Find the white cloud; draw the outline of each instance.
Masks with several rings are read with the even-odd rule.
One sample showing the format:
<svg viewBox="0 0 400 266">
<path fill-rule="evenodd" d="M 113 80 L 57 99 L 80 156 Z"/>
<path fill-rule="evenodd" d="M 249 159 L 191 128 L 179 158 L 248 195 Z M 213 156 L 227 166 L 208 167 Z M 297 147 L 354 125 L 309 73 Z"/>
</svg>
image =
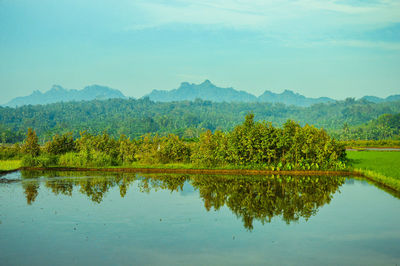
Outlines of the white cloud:
<svg viewBox="0 0 400 266">
<path fill-rule="evenodd" d="M 264 35 L 266 39 L 271 39 L 285 43 L 293 42 L 301 46 L 301 43 L 308 43 L 314 46 L 313 39 L 326 39 L 334 35 L 338 40 L 330 41 L 332 45 L 379 48 L 397 50 L 398 44 L 386 43 L 379 40 L 366 42 L 357 38 L 353 34 L 360 35 L 365 32 L 385 27 L 394 23 L 400 23 L 400 1 L 381 0 L 377 1 L 331 0 L 322 1 L 318 0 L 255 0 L 251 1 L 239 0 L 175 0 L 173 1 L 145 1 L 137 2 L 133 5 L 140 18 L 134 25 L 129 26 L 128 30 L 143 30 L 151 28 L 166 27 L 176 24 L 185 25 L 197 25 L 209 27 L 216 29 L 233 29 L 254 31 Z"/>
<path fill-rule="evenodd" d="M 155 27 L 175 23 L 210 25 L 218 25 L 232 28 L 259 30 L 265 30 L 271 27 L 277 27 L 281 22 L 286 23 L 292 20 L 297 21 L 303 19 L 310 22 L 310 18 L 315 18 L 314 23 L 317 24 L 322 22 L 322 26 L 327 25 L 362 25 L 370 27 L 376 27 L 380 25 L 400 22 L 400 1 L 394 1 L 382 0 L 376 3 L 372 4 L 355 5 L 345 4 L 341 1 L 333 0 L 322 1 L 318 0 L 255 0 L 251 1 L 235 0 L 202 0 L 198 1 L 190 0 L 185 1 L 179 0 L 178 1 L 158 2 L 151 1 L 139 2 L 133 6 L 138 10 L 146 17 L 146 21 L 132 27 L 134 29 L 141 29 L 149 27 Z"/>
</svg>

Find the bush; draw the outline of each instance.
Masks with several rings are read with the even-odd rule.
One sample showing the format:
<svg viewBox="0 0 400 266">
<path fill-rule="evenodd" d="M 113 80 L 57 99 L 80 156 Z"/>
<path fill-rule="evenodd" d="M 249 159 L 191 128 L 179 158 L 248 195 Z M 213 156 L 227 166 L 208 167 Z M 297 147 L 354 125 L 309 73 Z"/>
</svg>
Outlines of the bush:
<svg viewBox="0 0 400 266">
<path fill-rule="evenodd" d="M 94 151 L 83 151 L 78 153 L 70 152 L 60 156 L 59 161 L 59 166 L 74 167 L 99 167 L 114 166 L 118 165 L 118 161 L 111 156 L 105 153 Z"/>
<path fill-rule="evenodd" d="M 52 140 L 47 142 L 44 147 L 44 151 L 50 154 L 57 155 L 64 154 L 68 152 L 76 150 L 75 149 L 75 143 L 71 133 L 67 133 L 62 135 L 55 134 L 57 135 L 53 136 Z"/>
<path fill-rule="evenodd" d="M 0 145 L 0 160 L 4 160 L 17 159 L 21 158 L 21 149 L 19 145 L 17 144 L 15 144 L 11 146 Z"/>
<path fill-rule="evenodd" d="M 22 162 L 22 166 L 27 167 L 47 167 L 54 166 L 58 165 L 58 157 L 53 155 L 45 154 L 43 155 L 42 155 L 35 157 L 31 155 L 27 155 L 23 157 Z"/>
</svg>

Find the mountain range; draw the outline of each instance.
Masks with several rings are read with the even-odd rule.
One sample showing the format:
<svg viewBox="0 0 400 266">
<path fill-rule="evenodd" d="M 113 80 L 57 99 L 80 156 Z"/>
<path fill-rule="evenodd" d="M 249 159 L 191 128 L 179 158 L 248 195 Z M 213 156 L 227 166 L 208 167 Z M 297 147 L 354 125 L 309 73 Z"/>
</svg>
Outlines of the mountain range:
<svg viewBox="0 0 400 266">
<path fill-rule="evenodd" d="M 208 80 L 198 84 L 183 82 L 177 89 L 169 90 L 154 90 L 150 93 L 144 96 L 155 102 L 163 102 L 182 101 L 186 100 L 193 101 L 197 99 L 207 100 L 215 102 L 259 102 L 280 103 L 303 107 L 307 107 L 316 104 L 333 102 L 337 100 L 328 97 L 310 98 L 294 92 L 290 90 L 286 90 L 281 93 L 276 93 L 266 90 L 263 94 L 258 97 L 245 91 L 237 90 L 231 87 L 226 88 L 218 87 Z M 118 90 L 104 86 L 96 85 L 87 86 L 81 90 L 69 90 L 55 84 L 49 91 L 43 93 L 38 90 L 27 96 L 14 98 L 4 106 L 15 107 L 25 105 L 46 104 L 58 102 L 79 101 L 85 100 L 86 101 L 97 99 L 126 98 L 123 93 Z M 365 96 L 360 99 L 375 103 L 388 102 L 400 100 L 400 95 L 392 95 L 385 98 L 381 98 L 374 96 Z"/>
<path fill-rule="evenodd" d="M 51 89 L 43 93 L 37 90 L 31 94 L 27 96 L 19 97 L 13 99 L 9 102 L 5 104 L 5 106 L 14 107 L 25 105 L 47 104 L 52 103 L 58 102 L 81 101 L 85 100 L 86 101 L 97 99 L 104 100 L 102 99 L 119 98 L 127 98 L 118 90 L 112 89 L 108 87 L 104 86 L 96 85 L 87 86 L 81 90 L 75 90 L 73 89 L 69 90 L 62 87 L 58 85 L 54 85 Z"/>
<path fill-rule="evenodd" d="M 377 103 L 386 102 L 390 102 L 400 100 L 400 96 L 399 94 L 397 95 L 392 95 L 385 98 L 382 98 L 374 96 L 365 96 L 360 99 L 362 99 L 366 100 L 370 102 Z"/>
<path fill-rule="evenodd" d="M 146 95 L 151 100 L 161 102 L 166 102 L 188 100 L 192 101 L 198 98 L 215 102 L 258 102 L 281 103 L 287 105 L 291 105 L 303 107 L 307 107 L 316 104 L 333 102 L 337 100 L 328 97 L 310 98 L 294 92 L 290 90 L 286 90 L 281 93 L 276 93 L 266 90 L 263 94 L 258 97 L 248 92 L 235 90 L 231 87 L 227 88 L 218 87 L 206 79 L 202 84 L 196 84 L 185 82 L 181 83 L 180 87 L 169 91 L 163 90 L 153 90 L 150 94 Z M 361 99 L 375 103 L 397 101 L 395 100 L 400 100 L 400 95 L 392 95 L 386 98 L 381 98 L 374 96 L 365 96 Z"/>
<path fill-rule="evenodd" d="M 304 106 L 309 106 L 318 103 L 323 103 L 332 102 L 336 100 L 327 97 L 315 98 L 309 98 L 289 90 L 286 90 L 281 93 L 274 93 L 270 91 L 266 91 L 258 97 L 245 91 L 240 91 L 236 90 L 231 87 L 225 88 L 218 87 L 206 79 L 202 84 L 191 84 L 187 82 L 183 82 L 178 89 L 170 90 L 172 91 L 153 90 L 150 94 L 146 95 L 153 101 L 166 102 L 172 101 L 193 100 L 200 98 L 204 100 L 209 100 L 215 102 L 261 102 L 282 103 L 287 105 Z"/>
</svg>

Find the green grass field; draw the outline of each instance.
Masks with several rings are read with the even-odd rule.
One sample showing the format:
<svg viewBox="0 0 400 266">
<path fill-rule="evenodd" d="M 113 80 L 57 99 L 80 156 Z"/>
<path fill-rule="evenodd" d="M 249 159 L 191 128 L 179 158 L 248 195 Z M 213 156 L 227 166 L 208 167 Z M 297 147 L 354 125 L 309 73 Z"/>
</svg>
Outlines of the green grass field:
<svg viewBox="0 0 400 266">
<path fill-rule="evenodd" d="M 356 170 L 360 170 L 363 174 L 372 179 L 376 181 L 384 184 L 400 192 L 400 152 L 376 151 L 348 151 L 347 154 L 352 166 Z"/>
<path fill-rule="evenodd" d="M 389 177 L 392 177 L 400 180 L 400 152 L 373 151 L 348 151 L 347 153 L 348 157 L 351 161 L 354 168 L 359 169 L 374 171 Z"/>
<path fill-rule="evenodd" d="M 21 160 L 0 160 L 0 172 L 1 170 L 4 171 L 13 170 L 18 168 L 21 167 Z"/>
</svg>

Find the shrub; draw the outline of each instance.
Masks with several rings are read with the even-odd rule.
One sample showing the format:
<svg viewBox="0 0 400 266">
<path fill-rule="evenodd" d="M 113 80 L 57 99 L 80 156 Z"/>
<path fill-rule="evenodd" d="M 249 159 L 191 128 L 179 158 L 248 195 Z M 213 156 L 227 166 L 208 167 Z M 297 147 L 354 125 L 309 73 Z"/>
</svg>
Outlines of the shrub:
<svg viewBox="0 0 400 266">
<path fill-rule="evenodd" d="M 58 165 L 58 157 L 53 155 L 45 154 L 41 155 L 36 157 L 29 155 L 24 156 L 22 160 L 22 166 L 27 167 L 47 167 L 54 166 Z"/>
<path fill-rule="evenodd" d="M 74 140 L 72 136 L 72 133 L 68 133 L 61 135 L 55 134 L 57 135 L 53 136 L 52 140 L 47 142 L 44 147 L 44 151 L 45 151 L 50 154 L 57 155 L 64 154 L 67 152 L 74 151 L 75 149 L 75 145 Z"/>
</svg>

